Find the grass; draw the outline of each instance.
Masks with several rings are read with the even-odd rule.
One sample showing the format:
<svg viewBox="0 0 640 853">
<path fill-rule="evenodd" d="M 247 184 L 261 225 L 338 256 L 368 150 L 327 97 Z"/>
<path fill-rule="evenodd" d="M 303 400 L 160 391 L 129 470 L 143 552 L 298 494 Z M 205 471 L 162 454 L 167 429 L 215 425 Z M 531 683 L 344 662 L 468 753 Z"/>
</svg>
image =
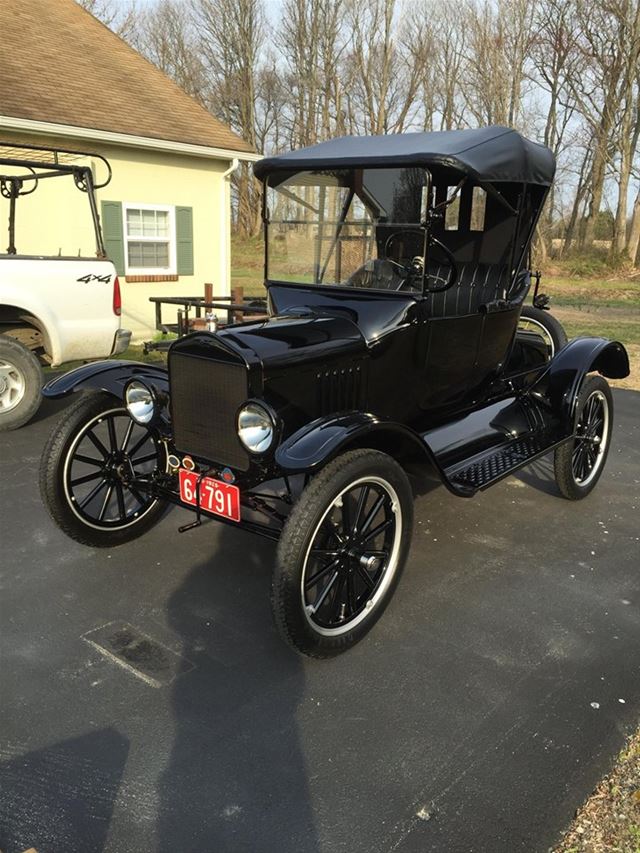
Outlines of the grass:
<svg viewBox="0 0 640 853">
<path fill-rule="evenodd" d="M 231 287 L 243 286 L 245 296 L 264 296 L 265 292 L 264 285 L 264 244 L 261 236 L 254 238 L 241 238 L 234 236 L 231 241 Z"/>
</svg>

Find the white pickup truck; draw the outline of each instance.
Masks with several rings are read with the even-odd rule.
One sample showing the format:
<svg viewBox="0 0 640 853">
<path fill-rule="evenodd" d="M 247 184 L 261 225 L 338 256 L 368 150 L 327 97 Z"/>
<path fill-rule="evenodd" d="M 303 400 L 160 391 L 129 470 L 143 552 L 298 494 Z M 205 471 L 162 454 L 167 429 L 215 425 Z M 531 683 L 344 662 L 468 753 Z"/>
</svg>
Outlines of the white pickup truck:
<svg viewBox="0 0 640 853">
<path fill-rule="evenodd" d="M 0 254 L 0 431 L 18 428 L 28 422 L 41 405 L 42 365 L 56 366 L 70 361 L 95 359 L 118 354 L 127 348 L 131 334 L 120 325 L 121 306 L 120 289 L 114 265 L 106 258 L 95 199 L 95 187 L 106 185 L 111 175 L 109 164 L 99 155 L 0 143 L 0 195 L 9 202 L 9 246 L 6 254 Z M 77 187 L 89 196 L 88 215 L 92 215 L 96 244 L 96 257 L 64 257 L 17 253 L 15 235 L 16 203 L 21 196 L 31 194 L 44 178 L 66 176 L 73 178 Z M 95 186 L 91 167 L 86 165 L 87 159 L 100 160 L 107 167 L 107 180 Z"/>
</svg>

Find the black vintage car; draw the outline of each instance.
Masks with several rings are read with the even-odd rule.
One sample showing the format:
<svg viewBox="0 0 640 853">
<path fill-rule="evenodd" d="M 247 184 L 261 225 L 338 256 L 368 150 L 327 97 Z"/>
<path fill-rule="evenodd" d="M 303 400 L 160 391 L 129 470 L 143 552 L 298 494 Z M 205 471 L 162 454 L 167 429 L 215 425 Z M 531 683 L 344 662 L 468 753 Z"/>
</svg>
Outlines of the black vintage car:
<svg viewBox="0 0 640 853">
<path fill-rule="evenodd" d="M 269 319 L 235 324 L 217 332 L 196 332 L 176 341 L 168 352 L 168 369 L 134 362 L 104 362 L 83 366 L 51 382 L 43 393 L 52 398 L 83 390 L 53 432 L 43 453 L 41 493 L 54 519 L 66 534 L 87 545 L 112 547 L 143 534 L 161 518 L 169 502 L 192 508 L 197 526 L 205 516 L 279 540 L 271 593 L 274 618 L 283 638 L 301 653 L 326 658 L 349 648 L 368 632 L 389 603 L 411 544 L 413 495 L 407 469 L 437 478 L 456 496 L 469 497 L 552 450 L 559 492 L 571 500 L 585 497 L 600 478 L 610 444 L 613 410 L 607 378 L 628 376 L 628 358 L 622 344 L 595 337 L 574 339 L 551 358 L 545 341 L 532 331 L 517 330 L 520 312 L 531 283 L 527 261 L 531 237 L 554 174 L 553 153 L 505 127 L 483 129 L 338 139 L 259 162 L 255 174 L 264 182 L 265 272 Z"/>
</svg>

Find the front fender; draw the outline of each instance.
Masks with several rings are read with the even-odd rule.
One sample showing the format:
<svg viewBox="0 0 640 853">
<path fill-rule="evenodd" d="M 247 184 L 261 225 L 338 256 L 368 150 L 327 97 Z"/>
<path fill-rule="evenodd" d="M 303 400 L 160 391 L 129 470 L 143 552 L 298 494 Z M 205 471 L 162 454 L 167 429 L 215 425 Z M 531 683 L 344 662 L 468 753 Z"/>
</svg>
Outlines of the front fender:
<svg viewBox="0 0 640 853">
<path fill-rule="evenodd" d="M 132 378 L 138 378 L 151 384 L 160 392 L 168 393 L 169 389 L 168 371 L 164 367 L 132 361 L 105 360 L 82 365 L 55 378 L 46 384 L 42 391 L 43 396 L 50 398 L 60 398 L 78 390 L 88 390 L 105 391 L 123 400 L 125 386 Z"/>
<path fill-rule="evenodd" d="M 318 419 L 304 426 L 284 441 L 276 450 L 275 463 L 284 474 L 311 473 L 319 469 L 340 453 L 354 446 L 365 446 L 382 450 L 392 456 L 410 455 L 431 466 L 442 482 L 449 487 L 448 481 L 430 449 L 416 432 L 401 424 L 381 419 L 372 414 L 355 411 Z"/>
<path fill-rule="evenodd" d="M 551 409 L 572 431 L 575 406 L 578 394 L 584 378 L 589 372 L 596 371 L 608 378 L 620 379 L 629 375 L 629 361 L 627 352 L 621 343 L 597 337 L 580 337 L 571 341 L 553 358 L 545 372 L 538 379 L 530 389 L 531 394 Z"/>
</svg>

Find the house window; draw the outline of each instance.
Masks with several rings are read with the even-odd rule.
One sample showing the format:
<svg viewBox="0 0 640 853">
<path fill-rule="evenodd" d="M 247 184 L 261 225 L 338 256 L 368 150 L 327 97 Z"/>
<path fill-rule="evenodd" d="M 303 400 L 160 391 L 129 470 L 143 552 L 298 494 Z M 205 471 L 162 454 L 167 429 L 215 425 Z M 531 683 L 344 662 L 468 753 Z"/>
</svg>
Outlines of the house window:
<svg viewBox="0 0 640 853">
<path fill-rule="evenodd" d="M 127 274 L 171 274 L 176 272 L 176 237 L 174 207 L 151 205 L 124 204 L 123 208 L 126 268 Z"/>
</svg>

